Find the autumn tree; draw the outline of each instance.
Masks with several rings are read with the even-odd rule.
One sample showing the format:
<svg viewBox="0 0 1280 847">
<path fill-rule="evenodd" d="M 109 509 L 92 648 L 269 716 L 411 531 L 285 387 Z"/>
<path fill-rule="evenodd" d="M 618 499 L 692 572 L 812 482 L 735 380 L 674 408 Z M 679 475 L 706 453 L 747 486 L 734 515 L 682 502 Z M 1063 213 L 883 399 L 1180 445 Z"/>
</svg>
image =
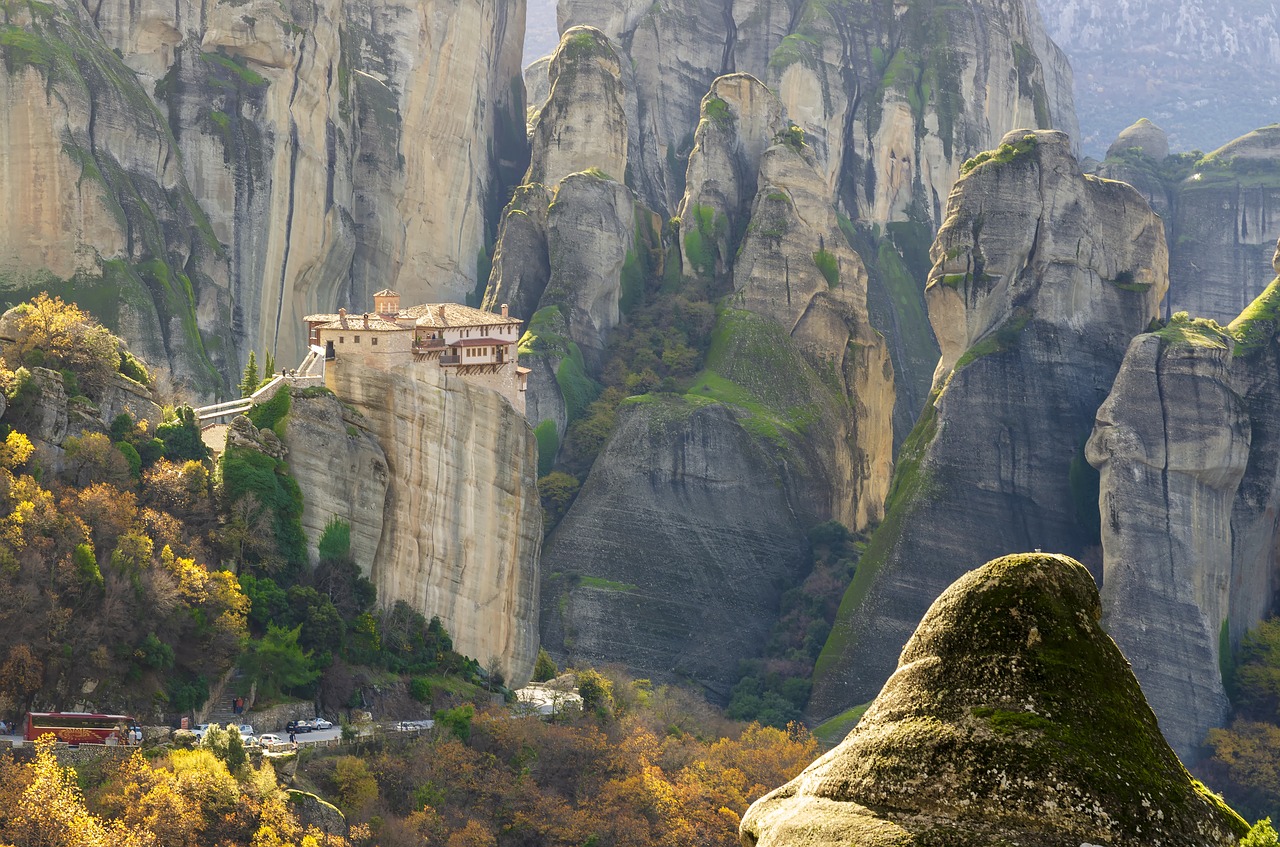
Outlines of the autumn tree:
<svg viewBox="0 0 1280 847">
<path fill-rule="evenodd" d="M 6 364 L 11 370 L 28 363 L 69 370 L 76 374 L 78 383 L 92 396 L 96 396 L 121 366 L 121 346 L 119 341 L 90 315 L 75 305 L 41 292 L 33 301 L 16 306 L 16 319 L 13 326 L 13 339 L 4 346 L 3 355 Z"/>
<path fill-rule="evenodd" d="M 81 487 L 97 482 L 105 482 L 120 488 L 126 487 L 130 482 L 130 466 L 123 454 L 107 435 L 85 431 L 79 436 L 69 436 L 63 443 L 67 474 L 75 486 Z"/>
<path fill-rule="evenodd" d="M 21 643 L 10 647 L 8 655 L 0 669 L 0 694 L 7 695 L 16 702 L 25 706 L 40 688 L 43 682 L 43 664 L 34 654 L 27 644 Z"/>
<path fill-rule="evenodd" d="M 35 847 L 120 847 L 132 841 L 121 827 L 109 827 L 88 811 L 74 771 L 59 765 L 54 753 L 54 741 L 50 735 L 36 742 L 36 758 L 31 767 L 29 782 L 19 796 L 7 798 L 12 807 L 0 836 L 17 844 Z"/>
</svg>

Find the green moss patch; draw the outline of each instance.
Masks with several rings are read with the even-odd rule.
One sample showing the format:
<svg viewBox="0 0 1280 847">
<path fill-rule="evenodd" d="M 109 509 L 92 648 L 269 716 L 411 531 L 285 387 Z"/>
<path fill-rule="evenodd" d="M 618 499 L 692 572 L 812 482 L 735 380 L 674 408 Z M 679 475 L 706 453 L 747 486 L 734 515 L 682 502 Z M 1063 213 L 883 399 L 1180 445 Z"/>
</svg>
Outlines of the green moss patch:
<svg viewBox="0 0 1280 847">
<path fill-rule="evenodd" d="M 1006 164 L 1028 156 L 1035 152 L 1038 143 L 1035 134 L 1027 134 L 1020 140 L 1011 144 L 1006 142 L 994 150 L 981 153 L 965 162 L 961 168 L 962 175 L 966 175 L 987 163 Z"/>
<path fill-rule="evenodd" d="M 813 261 L 831 288 L 837 287 L 840 283 L 838 260 L 834 253 L 821 249 L 813 254 Z"/>
<path fill-rule="evenodd" d="M 1185 312 L 1180 312 L 1173 315 L 1168 324 L 1152 333 L 1162 340 L 1162 346 L 1186 346 L 1219 349 L 1227 349 L 1231 340 L 1231 334 L 1211 319 L 1192 318 Z"/>
<path fill-rule="evenodd" d="M 1229 324 L 1228 329 L 1236 339 L 1235 356 L 1250 356 L 1265 348 L 1275 336 L 1280 328 L 1280 278 L 1277 278 L 1234 320 Z"/>
<path fill-rule="evenodd" d="M 858 723 L 871 704 L 867 703 L 852 708 L 833 717 L 813 728 L 812 733 L 824 746 L 832 747 L 840 743 Z"/>
<path fill-rule="evenodd" d="M 538 478 L 544 477 L 552 471 L 559 448 L 559 438 L 555 421 L 547 419 L 540 422 L 534 429 L 534 433 L 538 446 Z"/>
<path fill-rule="evenodd" d="M 790 436 L 801 436 L 821 417 L 822 411 L 818 398 L 829 393 L 797 351 L 782 326 L 747 311 L 723 310 L 718 316 L 704 370 L 695 379 L 685 396 L 717 401 L 747 413 L 739 420 L 750 433 L 787 447 Z"/>
<path fill-rule="evenodd" d="M 558 358 L 555 376 L 563 398 L 570 421 L 580 418 L 587 408 L 600 394 L 601 387 L 588 376 L 580 347 L 567 336 L 567 326 L 558 306 L 551 306 L 538 310 L 530 320 L 528 328 L 520 340 L 518 348 L 521 356 Z"/>
<path fill-rule="evenodd" d="M 578 581 L 580 586 L 601 590 L 615 592 L 629 592 L 638 590 L 638 586 L 634 584 L 621 582 L 590 576 L 581 576 Z"/>
</svg>

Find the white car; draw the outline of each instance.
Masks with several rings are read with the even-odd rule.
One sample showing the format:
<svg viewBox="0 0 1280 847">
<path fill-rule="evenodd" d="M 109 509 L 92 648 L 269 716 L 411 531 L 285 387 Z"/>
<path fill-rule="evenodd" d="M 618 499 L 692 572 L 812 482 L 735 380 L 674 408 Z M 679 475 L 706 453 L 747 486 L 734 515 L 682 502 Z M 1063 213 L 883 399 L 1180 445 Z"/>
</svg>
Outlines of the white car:
<svg viewBox="0 0 1280 847">
<path fill-rule="evenodd" d="M 282 739 L 277 735 L 268 733 L 257 737 L 257 741 L 260 746 L 267 747 L 283 743 Z"/>
<path fill-rule="evenodd" d="M 211 725 L 207 723 L 202 724 L 199 724 L 192 730 L 198 741 L 203 740 L 204 736 Z"/>
<path fill-rule="evenodd" d="M 318 717 L 312 722 L 315 729 L 320 730 L 327 730 L 333 728 L 334 724 L 322 717 Z"/>
<path fill-rule="evenodd" d="M 246 743 L 253 743 L 255 736 L 253 725 L 244 724 L 237 727 L 242 740 Z"/>
</svg>

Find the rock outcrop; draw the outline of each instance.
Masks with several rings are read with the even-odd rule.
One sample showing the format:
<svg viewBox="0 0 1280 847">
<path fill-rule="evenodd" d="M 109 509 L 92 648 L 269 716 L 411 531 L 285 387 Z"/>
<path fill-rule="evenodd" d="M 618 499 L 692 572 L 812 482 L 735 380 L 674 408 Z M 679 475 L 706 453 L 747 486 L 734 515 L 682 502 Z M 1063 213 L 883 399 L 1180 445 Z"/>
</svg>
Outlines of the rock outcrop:
<svg viewBox="0 0 1280 847">
<path fill-rule="evenodd" d="M 816 669 L 811 714 L 822 718 L 871 699 L 892 670 L 894 657 L 928 603 L 958 576 L 955 564 L 966 556 L 995 556 L 1012 549 L 1045 548 L 1080 555 L 1096 543 L 1096 496 L 1082 450 L 1132 337 L 1147 328 L 1167 287 L 1167 256 L 1161 222 L 1131 186 L 1082 175 L 1063 133 L 1012 132 L 999 149 L 976 158 L 949 198 L 948 217 L 931 252 L 935 262 L 927 290 L 930 315 L 942 352 L 929 405 L 900 453 L 884 519 L 860 565 Z"/>
<path fill-rule="evenodd" d="M 602 32 L 588 26 L 567 30 L 549 64 L 550 94 L 533 119 L 531 161 L 526 175 L 504 211 L 493 266 L 483 300 L 484 307 L 495 310 L 506 303 L 516 315 L 528 316 L 528 331 L 520 349 L 524 365 L 531 368 L 527 413 L 532 423 L 550 428 L 557 450 L 572 417 L 580 414 L 598 390 L 587 372 L 598 373 L 601 354 L 613 329 L 621 320 L 624 298 L 641 293 L 625 290 L 625 279 L 638 286 L 639 252 L 651 248 L 640 240 L 657 242 L 658 220 L 620 179 L 626 175 L 628 135 L 622 69 L 613 46 Z"/>
<path fill-rule="evenodd" d="M 1275 342 L 1280 292 L 1278 279 L 1226 331 L 1211 321 L 1176 315 L 1166 327 L 1134 340 L 1109 398 L 1100 410 L 1087 450 L 1088 460 L 1099 469 L 1105 625 L 1128 655 L 1170 743 L 1187 760 L 1198 759 L 1208 729 L 1223 725 L 1229 714 L 1222 671 L 1244 634 L 1270 613 L 1280 577 L 1272 555 L 1278 541 L 1274 516 L 1280 504 L 1280 423 L 1276 418 L 1278 360 Z"/>
<path fill-rule="evenodd" d="M 524 182 L 556 185 L 569 174 L 594 168 L 615 179 L 623 178 L 627 167 L 627 127 L 620 64 L 614 48 L 603 34 L 591 27 L 576 27 L 566 31 L 549 65 L 550 94 L 540 108 L 539 120 L 533 132 L 530 166 Z"/>
<path fill-rule="evenodd" d="M 369 430 L 369 423 L 360 415 L 347 408 L 332 393 L 295 388 L 291 393 L 289 417 L 283 440 L 289 454 L 289 472 L 304 493 L 301 523 L 308 542 L 308 556 L 314 562 L 317 557 L 317 546 L 329 522 L 336 518 L 350 525 L 350 549 L 353 560 L 367 572 L 372 571 L 385 523 L 390 475 L 385 451 Z"/>
<path fill-rule="evenodd" d="M 917 4 L 903 10 L 854 4 L 743 2 L 728 5 L 702 0 L 663 4 L 603 4 L 582 0 L 561 0 L 558 13 L 562 30 L 582 23 L 598 27 L 634 61 L 635 104 L 628 106 L 631 169 L 639 195 L 652 209 L 673 211 L 680 201 L 683 169 L 673 164 L 687 155 L 700 117 L 696 105 L 716 77 L 736 71 L 753 74 L 778 92 L 792 118 L 810 136 L 832 197 L 839 193 L 853 217 L 879 223 L 915 216 L 939 222 L 941 202 L 965 159 L 1016 126 L 1055 126 L 1073 132 L 1069 68 L 1059 52 L 1041 56 L 1051 43 L 1023 2 L 1004 4 L 975 0 L 953 5 Z"/>
<path fill-rule="evenodd" d="M 759 655 L 772 624 L 779 587 L 794 584 L 804 563 L 807 528 L 830 519 L 860 530 L 879 519 L 892 463 L 893 374 L 884 342 L 867 320 L 865 268 L 843 237 L 813 151 L 787 120 L 778 98 L 751 76 L 735 75 L 716 80 L 705 100 L 689 172 L 689 190 L 681 206 L 680 234 L 688 286 L 723 286 L 731 291 L 717 321 L 704 371 L 684 394 L 656 393 L 624 403 L 621 423 L 601 453 L 569 513 L 548 540 L 544 561 L 548 577 L 543 591 L 544 643 L 562 657 L 599 663 L 618 661 L 656 679 L 696 679 L 715 699 L 726 700 L 740 660 Z M 563 368 L 575 360 L 560 333 L 583 339 L 581 331 L 557 330 L 557 316 L 540 311 L 531 328 L 530 359 L 544 363 L 554 354 Z M 639 533 L 648 543 L 624 556 Z M 572 383 L 557 369 L 559 384 Z"/>
<path fill-rule="evenodd" d="M 1273 247 L 1280 234 L 1280 217 L 1275 210 L 1280 207 L 1280 123 L 1251 132 L 1207 155 L 1188 178 L 1177 185 L 1170 254 L 1170 299 L 1174 311 L 1182 310 L 1225 323 L 1243 311 L 1263 290 L 1272 278 L 1270 262 Z"/>
<path fill-rule="evenodd" d="M 1230 615 L 1233 502 L 1249 456 L 1250 426 L 1247 409 L 1235 389 L 1230 373 L 1234 338 L 1210 325 L 1178 321 L 1158 333 L 1141 335 L 1133 341 L 1110 395 L 1098 412 L 1096 426 L 1086 448 L 1086 457 L 1100 472 L 1101 535 L 1104 557 L 1102 588 L 1104 624 L 1129 659 L 1170 745 L 1187 761 L 1194 759 L 1208 729 L 1223 724 L 1230 709 L 1221 674 L 1220 648 L 1231 644 L 1222 638 Z"/>
<path fill-rule="evenodd" d="M 1120 133 L 1107 151 L 1107 157 L 1110 158 L 1125 153 L 1131 149 L 1135 149 L 1143 156 L 1159 161 L 1165 159 L 1169 154 L 1169 146 L 1167 134 L 1159 127 L 1146 118 L 1141 118 Z"/>
<path fill-rule="evenodd" d="M 1280 234 L 1280 216 L 1273 212 L 1280 202 L 1280 124 L 1258 129 L 1202 157 L 1195 153 L 1168 155 L 1162 131 L 1144 119 L 1122 133 L 1097 169 L 1098 175 L 1134 184 L 1164 221 L 1170 253 L 1169 313 L 1180 311 L 1226 323 L 1240 313 L 1270 283 L 1272 246 Z"/>
<path fill-rule="evenodd" d="M 963 576 L 931 605 L 903 650 L 896 671 L 846 740 L 787 784 L 755 802 L 741 821 L 742 843 L 755 847 L 862 845 L 868 847 L 947 843 L 1018 843 L 1062 847 L 1095 844 L 1231 845 L 1249 829 L 1242 819 L 1190 777 L 1164 739 L 1125 658 L 1099 623 L 1100 599 L 1089 571 L 1065 555 L 1023 554 L 1001 558 Z"/>
<path fill-rule="evenodd" d="M 385 453 L 387 482 L 384 518 L 371 575 L 383 604 L 403 600 L 426 614 L 438 615 L 453 637 L 457 650 L 486 664 L 496 657 L 507 679 L 518 686 L 529 678 L 538 647 L 538 568 L 542 514 L 536 486 L 537 446 L 528 424 L 501 394 L 449 376 L 446 370 L 428 364 L 392 372 L 362 366 L 358 360 L 338 359 L 326 367 L 326 385 L 363 415 L 362 427 L 374 435 Z"/>
</svg>

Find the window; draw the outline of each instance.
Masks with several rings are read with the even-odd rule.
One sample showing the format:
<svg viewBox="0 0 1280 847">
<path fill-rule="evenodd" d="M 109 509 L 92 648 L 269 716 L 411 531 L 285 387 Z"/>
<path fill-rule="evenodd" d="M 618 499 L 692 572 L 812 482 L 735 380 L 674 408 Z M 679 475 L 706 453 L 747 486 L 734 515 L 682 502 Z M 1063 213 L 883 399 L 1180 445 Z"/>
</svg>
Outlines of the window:
<svg viewBox="0 0 1280 847">
<path fill-rule="evenodd" d="M 353 343 L 357 343 L 356 344 L 360 343 L 360 336 L 356 335 L 358 336 L 354 336 L 354 338 Z"/>
<path fill-rule="evenodd" d="M 341 344 L 345 343 L 345 337 L 343 336 L 339 336 L 339 343 Z"/>
<path fill-rule="evenodd" d="M 374 336 L 371 340 L 371 344 L 372 346 L 376 346 L 378 342 L 378 338 Z"/>
</svg>

